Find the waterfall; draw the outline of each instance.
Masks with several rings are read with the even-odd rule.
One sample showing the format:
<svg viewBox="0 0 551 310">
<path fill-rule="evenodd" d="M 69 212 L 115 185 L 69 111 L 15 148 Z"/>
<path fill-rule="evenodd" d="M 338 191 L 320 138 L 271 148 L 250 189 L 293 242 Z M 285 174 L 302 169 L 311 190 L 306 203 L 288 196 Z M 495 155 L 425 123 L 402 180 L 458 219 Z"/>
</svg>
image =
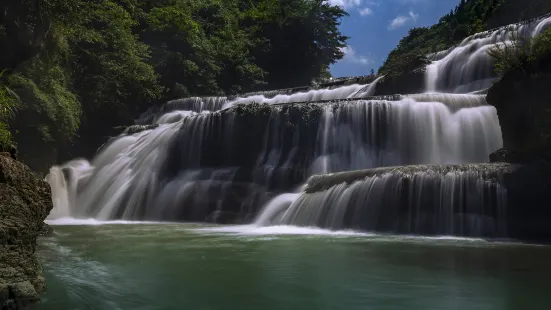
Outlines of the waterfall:
<svg viewBox="0 0 551 310">
<path fill-rule="evenodd" d="M 512 38 L 533 37 L 541 33 L 551 26 L 551 16 L 546 16 L 525 23 L 521 23 L 507 26 L 491 31 L 476 34 L 465 39 L 457 46 L 450 49 L 429 55 L 432 64 L 428 65 L 426 71 L 426 78 L 427 92 L 443 91 L 457 93 L 466 93 L 486 88 L 490 86 L 497 77 L 494 73 L 493 68 L 493 61 L 491 57 L 487 52 L 498 44 L 508 44 Z"/>
<path fill-rule="evenodd" d="M 495 109 L 485 103 L 484 97 L 479 95 L 422 95 L 396 96 L 395 100 L 348 98 L 344 101 L 314 102 L 291 105 L 271 104 L 238 104 L 222 110 L 211 112 L 196 104 L 199 101 L 173 102 L 161 109 L 167 112 L 151 118 L 156 127 L 112 139 L 88 165 L 82 160 L 53 168 L 48 178 L 55 191 L 68 202 L 56 203 L 56 210 L 51 216 L 93 217 L 100 219 L 213 221 L 218 222 L 246 222 L 253 219 L 264 204 L 278 194 L 287 192 L 300 185 L 313 174 L 398 165 L 421 164 L 457 164 L 486 161 L 490 153 L 502 146 L 501 133 Z M 359 86 L 336 88 L 334 94 L 350 96 L 355 94 L 371 92 L 369 85 Z M 80 171 L 61 181 L 59 170 L 74 170 L 77 165 Z M 317 94 L 308 94 L 314 99 L 322 98 L 328 90 L 319 90 Z M 178 104 L 185 109 L 196 107 L 196 111 L 177 110 Z M 218 104 L 225 99 L 208 99 Z"/>
<path fill-rule="evenodd" d="M 236 99 L 227 103 L 224 107 L 230 107 L 234 105 L 253 103 L 280 104 L 300 102 L 306 102 L 325 101 L 352 98 L 361 98 L 371 96 L 374 94 L 377 83 L 382 77 L 376 78 L 376 80 L 369 84 L 355 84 L 333 88 L 332 87 L 324 89 L 311 90 L 306 92 L 299 92 L 291 94 L 278 94 L 274 96 L 267 97 L 262 94 L 239 98 Z"/>
<path fill-rule="evenodd" d="M 257 220 L 257 224 L 269 223 L 279 225 L 313 226 L 337 230 L 342 229 L 351 229 L 394 233 L 413 234 L 502 237 L 507 236 L 506 206 L 506 191 L 496 180 L 504 167 L 488 164 L 484 166 L 422 166 L 400 167 L 313 177 L 309 180 L 307 189 L 302 193 L 287 197 L 269 205 Z"/>
<path fill-rule="evenodd" d="M 174 100 L 148 110 L 138 118 L 136 126 L 109 140 L 92 160 L 77 159 L 63 165 L 52 167 L 46 179 L 52 187 L 54 206 L 50 218 L 66 217 L 127 220 L 184 221 L 241 224 L 313 226 L 334 230 L 347 229 L 388 233 L 504 237 L 510 235 L 512 217 L 519 214 L 518 207 L 513 213 L 507 203 L 523 201 L 518 189 L 513 196 L 507 182 L 511 167 L 503 164 L 488 164 L 489 155 L 502 147 L 501 129 L 495 108 L 486 104 L 484 90 L 495 77 L 486 50 L 509 39 L 510 30 L 524 36 L 534 36 L 551 26 L 551 17 L 547 16 L 535 20 L 471 36 L 456 47 L 430 55 L 432 62 L 427 68 L 426 77 L 429 92 L 420 94 L 377 96 L 377 86 L 383 77 L 374 80 L 360 77 L 328 84 L 318 89 L 303 87 L 222 97 L 197 97 Z"/>
</svg>

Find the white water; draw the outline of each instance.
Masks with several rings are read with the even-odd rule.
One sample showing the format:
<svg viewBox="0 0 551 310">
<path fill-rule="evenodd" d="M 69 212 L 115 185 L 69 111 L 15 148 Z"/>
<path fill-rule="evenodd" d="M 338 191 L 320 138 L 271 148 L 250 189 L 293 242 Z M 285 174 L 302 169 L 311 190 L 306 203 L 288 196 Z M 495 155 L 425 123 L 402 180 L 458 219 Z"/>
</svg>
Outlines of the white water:
<svg viewBox="0 0 551 310">
<path fill-rule="evenodd" d="M 265 208 L 255 220 L 255 224 L 261 226 L 269 226 L 272 222 L 277 221 L 277 219 L 280 215 L 280 213 L 284 211 L 296 200 L 297 200 L 300 194 L 290 193 L 285 193 L 277 196 L 269 202 L 267 204 Z"/>
<path fill-rule="evenodd" d="M 361 98 L 371 96 L 374 94 L 377 83 L 383 77 L 379 77 L 370 84 L 360 85 L 361 84 L 356 84 L 335 88 L 312 90 L 305 92 L 300 92 L 288 95 L 282 93 L 271 98 L 267 98 L 262 95 L 255 95 L 243 98 L 239 98 L 224 105 L 224 109 L 239 104 L 259 103 L 274 104 L 280 104 L 298 102 L 310 102 L 342 99 L 355 98 Z"/>
<path fill-rule="evenodd" d="M 148 203 L 152 204 L 155 197 L 150 194 L 156 191 L 156 185 L 155 178 L 162 165 L 169 141 L 179 129 L 179 123 L 158 126 L 153 135 L 150 131 L 145 131 L 129 136 L 120 137 L 105 147 L 94 159 L 90 164 L 84 160 L 72 161 L 62 166 L 55 166 L 50 169 L 50 173 L 46 178 L 52 188 L 54 203 L 54 209 L 48 218 L 53 219 L 61 217 L 80 217 L 87 218 L 91 217 L 101 220 L 110 219 L 117 210 L 122 212 L 122 218 L 132 218 L 132 208 L 123 207 L 134 205 L 138 201 L 150 199 Z M 63 170 L 71 171 L 71 177 L 64 180 Z M 121 199 L 125 197 L 129 197 L 121 210 Z"/>
<path fill-rule="evenodd" d="M 84 219 L 75 218 L 71 217 L 60 217 L 53 219 L 48 219 L 45 221 L 48 225 L 57 226 L 90 226 L 113 225 L 123 225 L 146 224 L 161 224 L 161 222 L 136 221 L 117 220 L 103 221 L 92 218 Z"/>
<path fill-rule="evenodd" d="M 493 107 L 487 106 L 461 109 L 454 113 L 441 102 L 418 102 L 410 98 L 395 102 L 385 102 L 358 101 L 358 103 L 345 105 L 335 111 L 329 106 L 324 111 L 323 124 L 318 135 L 319 147 L 316 161 L 312 167 L 312 174 L 334 172 L 388 166 L 426 163 L 437 164 L 455 164 L 481 162 L 486 162 L 490 153 L 501 147 L 502 141 L 498 118 Z"/>
<path fill-rule="evenodd" d="M 487 105 L 484 95 L 466 94 L 487 87 L 494 79 L 491 60 L 486 52 L 490 47 L 510 40 L 509 29 L 523 36 L 535 36 L 551 26 L 551 16 L 530 23 L 514 25 L 467 38 L 458 47 L 431 55 L 433 62 L 427 69 L 428 93 L 397 96 L 395 101 L 373 99 L 378 80 L 366 85 L 359 84 L 289 94 L 289 90 L 255 94 L 233 100 L 226 97 L 191 98 L 172 101 L 147 118 L 147 123 L 159 124 L 158 128 L 115 139 L 90 162 L 79 160 L 52 169 L 47 181 L 52 185 L 55 208 L 49 218 L 68 223 L 111 223 L 113 219 L 122 219 L 124 224 L 136 221 L 193 221 L 255 223 L 247 226 L 206 228 L 205 231 L 247 234 L 302 233 L 315 234 L 319 231 L 344 231 L 348 229 L 408 233 L 433 233 L 441 235 L 502 235 L 507 233 L 503 218 L 506 205 L 504 190 L 475 171 L 459 171 L 441 174 L 428 171 L 405 175 L 398 172 L 375 176 L 347 184 L 338 184 L 317 193 L 306 193 L 306 180 L 310 175 L 389 166 L 425 164 L 487 163 L 489 154 L 502 147 L 501 131 L 495 108 Z M 281 117 L 283 103 L 316 102 L 323 109 L 315 129 L 298 127 L 289 134 L 289 120 Z M 265 125 L 247 124 L 244 130 L 237 115 L 221 109 L 253 102 L 271 104 L 272 111 Z M 244 170 L 239 159 L 251 145 L 251 166 Z M 255 132 L 255 139 L 240 144 L 239 139 Z M 296 193 L 283 193 L 302 184 L 302 188 Z M 228 204 L 238 204 L 237 208 L 228 208 Z M 237 211 L 239 221 L 232 217 Z"/>
<path fill-rule="evenodd" d="M 292 225 L 306 227 L 318 227 L 338 231 L 346 228 L 363 231 L 388 231 L 409 234 L 428 234 L 464 236 L 486 236 L 501 237 L 507 235 L 506 218 L 506 189 L 486 178 L 485 173 L 475 170 L 453 170 L 443 173 L 437 170 L 426 169 L 413 172 L 397 168 L 392 171 L 358 180 L 351 183 L 338 183 L 326 189 L 313 192 L 303 192 L 292 196 L 277 198 L 258 216 L 255 225 Z"/>
<path fill-rule="evenodd" d="M 268 235 L 309 235 L 332 236 L 357 236 L 361 237 L 372 236 L 376 234 L 357 232 L 348 230 L 334 231 L 313 227 L 283 226 L 269 226 L 247 225 L 239 225 L 237 226 L 230 226 L 212 227 L 195 229 L 194 231 L 201 233 L 214 233 L 233 234 L 245 236 Z"/>
<path fill-rule="evenodd" d="M 282 140 L 282 124 L 276 112 L 264 130 L 264 137 L 253 174 L 253 183 L 239 185 L 248 202 L 243 210 L 252 210 L 267 194 L 266 184 L 273 184 L 274 177 L 284 183 L 295 162 L 308 170 L 304 177 L 314 174 L 406 164 L 456 164 L 487 161 L 489 154 L 500 147 L 502 143 L 498 119 L 494 107 L 483 105 L 483 96 L 434 94 L 408 96 L 399 101 L 356 100 L 336 106 L 328 105 L 324 107 L 316 140 L 311 142 L 316 148 L 310 156 L 301 151 L 310 138 L 301 136 L 300 130 L 296 130 L 292 141 Z M 92 218 L 103 221 L 113 219 L 138 220 L 205 220 L 206 215 L 212 221 L 225 212 L 225 199 L 235 196 L 236 184 L 233 180 L 239 171 L 238 167 L 208 167 L 201 163 L 212 153 L 205 153 L 212 138 L 230 141 L 241 132 L 235 132 L 232 118 L 222 128 L 218 122 L 219 116 L 204 112 L 200 114 L 190 111 L 171 111 L 157 119 L 159 127 L 129 136 L 119 137 L 103 148 L 91 163 L 81 160 L 73 161 L 63 166 L 53 167 L 47 178 L 53 189 L 55 209 L 48 218 L 53 219 L 61 217 Z M 227 143 L 216 149 L 225 153 L 240 152 Z M 167 170 L 166 164 L 175 159 L 181 162 L 176 170 Z M 203 204 L 217 204 L 214 210 L 201 209 Z M 435 101 L 419 102 L 414 99 L 439 99 L 449 105 Z M 291 151 L 283 151 L 290 142 L 292 147 Z M 173 153 L 176 146 L 180 153 Z M 64 177 L 63 170 L 70 175 Z"/>
<path fill-rule="evenodd" d="M 490 86 L 496 77 L 493 71 L 493 58 L 488 54 L 488 50 L 500 44 L 509 44 L 514 35 L 518 38 L 527 37 L 533 37 L 541 33 L 551 26 L 551 17 L 546 17 L 529 23 L 516 24 L 500 28 L 494 31 L 476 34 L 463 40 L 459 46 L 428 56 L 433 62 L 427 67 L 426 74 L 426 79 L 427 91 L 431 92 L 440 91 L 459 93 L 466 93 L 486 88 Z"/>
</svg>

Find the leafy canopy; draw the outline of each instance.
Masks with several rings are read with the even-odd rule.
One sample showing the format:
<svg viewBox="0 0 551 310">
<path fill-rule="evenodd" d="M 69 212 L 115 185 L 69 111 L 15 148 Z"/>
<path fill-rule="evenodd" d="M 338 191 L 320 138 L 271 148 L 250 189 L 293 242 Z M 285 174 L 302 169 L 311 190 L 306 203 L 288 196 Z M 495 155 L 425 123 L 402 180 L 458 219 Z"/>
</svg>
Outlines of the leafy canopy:
<svg viewBox="0 0 551 310">
<path fill-rule="evenodd" d="M 329 66 L 343 56 L 341 50 L 347 38 L 339 32 L 338 25 L 346 13 L 340 8 L 320 0 L 81 0 L 8 0 L 0 2 L 0 68 L 7 68 L 3 80 L 21 100 L 17 115 L 10 120 L 24 160 L 42 170 L 59 159 L 59 152 L 69 157 L 90 156 L 114 132 L 113 127 L 132 124 L 134 118 L 152 105 L 171 99 L 187 96 L 229 94 L 310 84 L 313 80 L 327 76 Z M 1 102 L 13 102 L 4 90 Z"/>
</svg>

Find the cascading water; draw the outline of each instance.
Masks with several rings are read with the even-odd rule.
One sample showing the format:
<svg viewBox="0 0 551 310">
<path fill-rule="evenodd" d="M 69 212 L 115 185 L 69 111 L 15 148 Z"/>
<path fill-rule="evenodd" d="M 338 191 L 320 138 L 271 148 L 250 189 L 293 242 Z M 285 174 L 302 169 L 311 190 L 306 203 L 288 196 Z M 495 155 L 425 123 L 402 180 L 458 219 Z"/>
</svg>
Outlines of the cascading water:
<svg viewBox="0 0 551 310">
<path fill-rule="evenodd" d="M 458 93 L 466 93 L 486 88 L 490 86 L 497 76 L 493 72 L 493 61 L 487 51 L 499 44 L 509 44 L 513 38 L 533 37 L 541 33 L 551 26 L 551 16 L 548 15 L 543 17 L 527 22 L 506 26 L 493 31 L 489 31 L 476 34 L 465 39 L 458 46 L 445 51 L 440 52 L 429 55 L 429 59 L 433 62 L 426 68 L 426 80 L 427 90 L 431 92 L 440 91 Z"/>
<path fill-rule="evenodd" d="M 425 163 L 442 164 L 451 164 L 481 162 L 487 161 L 488 155 L 502 144 L 501 133 L 495 109 L 489 106 L 465 108 L 452 112 L 457 106 L 449 107 L 438 101 L 417 101 L 409 96 L 399 101 L 360 101 L 336 107 L 325 106 L 318 136 L 318 151 L 315 156 L 319 164 L 314 166 L 313 173 L 325 173 L 387 166 Z M 464 103 L 469 107 L 469 101 L 465 99 Z"/>
<path fill-rule="evenodd" d="M 238 97 L 210 97 L 175 100 L 144 113 L 137 122 L 143 131 L 129 131 L 111 140 L 91 162 L 79 160 L 52 169 L 47 178 L 53 189 L 55 209 L 51 217 L 70 216 L 84 218 L 139 220 L 204 221 L 222 223 L 254 223 L 259 226 L 274 225 L 314 226 L 331 229 L 350 229 L 396 233 L 505 237 L 508 233 L 507 190 L 503 185 L 503 175 L 510 167 L 506 165 L 470 163 L 487 163 L 489 155 L 502 146 L 501 130 L 495 109 L 487 104 L 482 90 L 493 77 L 490 60 L 485 53 L 489 47 L 507 38 L 509 28 L 520 34 L 532 36 L 551 26 L 551 17 L 544 17 L 531 22 L 507 27 L 467 38 L 458 47 L 431 55 L 433 63 L 426 68 L 429 91 L 446 91 L 454 93 L 431 93 L 377 97 L 378 79 L 370 84 L 355 84 L 339 81 L 340 85 L 314 90 L 308 88 L 252 93 Z"/>
<path fill-rule="evenodd" d="M 454 98 L 443 96 L 418 95 L 398 98 L 398 101 L 357 99 L 340 102 L 310 103 L 295 105 L 237 105 L 232 108 L 211 113 L 186 111 L 172 111 L 154 118 L 157 128 L 117 138 L 102 149 L 89 166 L 71 163 L 63 167 L 53 167 L 48 179 L 57 192 L 63 193 L 61 186 L 68 192 L 57 196 L 69 198 L 60 200 L 69 205 L 58 208 L 67 212 L 66 216 L 91 217 L 101 219 L 154 220 L 182 220 L 226 222 L 245 222 L 252 219 L 263 204 L 276 194 L 292 190 L 313 174 L 396 165 L 432 163 L 451 164 L 485 161 L 490 153 L 501 146 L 501 135 L 495 109 L 484 104 L 483 97 L 471 95 Z M 60 170 L 74 170 L 77 165 L 80 170 L 68 179 Z M 61 216 L 57 210 L 52 216 Z"/>
<path fill-rule="evenodd" d="M 364 85 L 356 84 L 344 86 L 337 88 L 330 88 L 326 89 L 312 90 L 305 92 L 300 92 L 288 95 L 286 94 L 278 94 L 272 97 L 266 97 L 263 95 L 254 95 L 237 99 L 229 102 L 223 107 L 227 108 L 239 104 L 247 104 L 255 102 L 257 103 L 276 104 L 281 104 L 297 102 L 308 102 L 325 101 L 351 98 L 360 98 L 372 96 L 374 94 L 377 83 L 381 78 L 381 77 L 370 84 Z"/>
<path fill-rule="evenodd" d="M 259 226 L 266 223 L 281 225 L 313 226 L 337 230 L 348 229 L 409 234 L 429 234 L 467 236 L 503 237 L 507 235 L 506 214 L 506 191 L 496 180 L 508 166 L 487 164 L 472 166 L 413 166 L 384 168 L 311 177 L 305 192 L 281 199 L 275 199 L 258 218 L 256 222 Z"/>
</svg>

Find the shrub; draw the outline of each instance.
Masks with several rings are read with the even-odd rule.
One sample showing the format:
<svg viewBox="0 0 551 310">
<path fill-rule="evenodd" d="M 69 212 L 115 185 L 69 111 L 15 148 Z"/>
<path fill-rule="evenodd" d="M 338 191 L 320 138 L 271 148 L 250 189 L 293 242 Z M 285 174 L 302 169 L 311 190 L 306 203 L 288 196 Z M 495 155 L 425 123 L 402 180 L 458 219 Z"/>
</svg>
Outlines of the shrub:
<svg viewBox="0 0 551 310">
<path fill-rule="evenodd" d="M 19 104 L 19 98 L 16 93 L 11 90 L 8 85 L 4 84 L 2 78 L 5 71 L 4 70 L 0 72 L 0 147 L 2 150 L 6 146 L 13 144 L 12 134 L 9 129 L 8 121 L 14 116 L 17 108 Z"/>
<path fill-rule="evenodd" d="M 426 66 L 431 63 L 430 62 L 425 55 L 413 52 L 405 54 L 397 55 L 390 55 L 389 60 L 384 68 L 381 68 L 380 73 L 386 77 L 391 78 L 410 72 L 421 70 L 425 70 Z"/>
<path fill-rule="evenodd" d="M 494 68 L 496 73 L 502 75 L 508 72 L 518 70 L 526 71 L 530 67 L 538 64 L 540 60 L 551 53 L 551 27 L 535 37 L 522 37 L 512 32 L 511 33 L 511 40 L 500 43 L 488 50 L 488 54 L 495 60 Z"/>
</svg>

